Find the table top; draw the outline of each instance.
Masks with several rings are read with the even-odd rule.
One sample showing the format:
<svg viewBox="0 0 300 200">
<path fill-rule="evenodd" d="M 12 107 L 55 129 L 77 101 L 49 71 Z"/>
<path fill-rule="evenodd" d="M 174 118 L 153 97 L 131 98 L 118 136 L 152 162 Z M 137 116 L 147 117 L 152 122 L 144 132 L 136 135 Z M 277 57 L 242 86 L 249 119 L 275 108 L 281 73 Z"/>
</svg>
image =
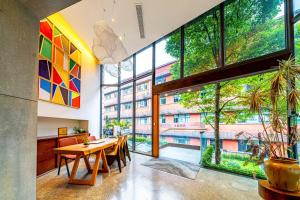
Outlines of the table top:
<svg viewBox="0 0 300 200">
<path fill-rule="evenodd" d="M 79 144 L 73 145 L 57 148 L 54 149 L 55 152 L 59 154 L 63 154 L 82 155 L 88 155 L 99 151 L 110 147 L 116 144 L 118 140 L 117 138 L 107 138 L 98 140 L 97 141 L 101 143 L 93 144 L 89 144 L 87 147 L 83 144 Z"/>
<path fill-rule="evenodd" d="M 268 200 L 270 199 L 275 200 L 279 199 L 282 200 L 296 200 L 296 199 L 300 200 L 300 192 L 289 192 L 278 190 L 274 188 L 272 188 L 267 180 L 260 180 L 258 184 L 259 186 L 259 194 L 263 199 Z"/>
</svg>

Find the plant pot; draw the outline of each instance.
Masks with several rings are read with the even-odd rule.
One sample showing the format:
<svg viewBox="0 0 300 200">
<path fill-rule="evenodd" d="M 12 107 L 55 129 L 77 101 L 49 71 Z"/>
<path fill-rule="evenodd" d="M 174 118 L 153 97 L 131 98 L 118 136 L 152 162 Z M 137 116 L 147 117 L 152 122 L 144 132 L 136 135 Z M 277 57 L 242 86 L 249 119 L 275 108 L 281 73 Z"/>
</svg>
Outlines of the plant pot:
<svg viewBox="0 0 300 200">
<path fill-rule="evenodd" d="M 297 160 L 293 159 L 285 158 L 274 159 L 270 159 L 265 161 L 264 164 L 264 169 L 268 180 L 271 187 L 281 190 L 292 192 L 295 192 L 300 191 L 300 167 Z"/>
</svg>

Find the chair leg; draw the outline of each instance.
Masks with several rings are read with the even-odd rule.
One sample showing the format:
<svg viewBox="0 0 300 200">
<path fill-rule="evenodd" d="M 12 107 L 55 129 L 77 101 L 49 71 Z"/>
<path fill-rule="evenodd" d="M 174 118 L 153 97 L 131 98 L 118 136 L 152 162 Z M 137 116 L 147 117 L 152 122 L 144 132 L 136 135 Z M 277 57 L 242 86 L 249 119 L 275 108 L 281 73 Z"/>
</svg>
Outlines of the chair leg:
<svg viewBox="0 0 300 200">
<path fill-rule="evenodd" d="M 62 159 L 61 155 L 60 158 L 58 170 L 58 174 L 56 175 L 60 175 L 61 163 Z"/>
<path fill-rule="evenodd" d="M 125 146 L 124 146 L 121 151 L 121 159 L 124 165 L 125 167 L 126 165 L 126 155 Z"/>
<path fill-rule="evenodd" d="M 70 176 L 70 174 L 68 165 L 67 158 L 64 158 L 67 170 L 68 176 L 69 178 Z"/>
<path fill-rule="evenodd" d="M 115 156 L 117 157 L 117 160 L 120 173 L 122 172 L 121 168 L 120 155 Z"/>
<path fill-rule="evenodd" d="M 125 158 L 127 154 L 127 156 L 130 162 L 131 160 L 130 154 L 127 142 L 126 144 L 125 151 L 126 151 Z"/>
</svg>

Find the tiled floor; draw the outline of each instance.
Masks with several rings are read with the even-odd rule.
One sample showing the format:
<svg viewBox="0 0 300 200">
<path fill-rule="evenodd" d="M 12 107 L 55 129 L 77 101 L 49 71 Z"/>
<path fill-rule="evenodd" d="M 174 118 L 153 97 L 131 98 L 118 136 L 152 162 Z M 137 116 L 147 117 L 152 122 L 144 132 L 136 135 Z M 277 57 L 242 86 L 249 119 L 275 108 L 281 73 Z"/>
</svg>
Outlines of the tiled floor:
<svg viewBox="0 0 300 200">
<path fill-rule="evenodd" d="M 189 162 L 199 164 L 200 162 L 201 157 L 201 153 L 200 150 L 197 150 L 184 148 L 168 146 L 164 148 L 161 148 L 160 151 L 160 156 L 162 157 L 175 159 Z"/>
<path fill-rule="evenodd" d="M 60 177 L 56 175 L 57 171 L 53 171 L 37 179 L 37 199 L 44 200 L 66 200 L 71 199 L 96 200 L 203 200 L 228 200 L 255 200 L 260 199 L 257 193 L 257 181 L 247 178 L 228 174 L 205 169 L 200 169 L 196 180 L 192 180 L 156 170 L 148 167 L 143 166 L 140 164 L 152 158 L 137 154 L 132 154 L 132 160 L 123 170 L 120 174 L 115 166 L 110 176 L 98 174 L 96 186 L 85 186 L 71 185 L 67 184 L 68 179 L 65 168 L 62 168 Z M 85 167 L 82 159 L 80 167 L 81 176 L 85 174 Z"/>
</svg>

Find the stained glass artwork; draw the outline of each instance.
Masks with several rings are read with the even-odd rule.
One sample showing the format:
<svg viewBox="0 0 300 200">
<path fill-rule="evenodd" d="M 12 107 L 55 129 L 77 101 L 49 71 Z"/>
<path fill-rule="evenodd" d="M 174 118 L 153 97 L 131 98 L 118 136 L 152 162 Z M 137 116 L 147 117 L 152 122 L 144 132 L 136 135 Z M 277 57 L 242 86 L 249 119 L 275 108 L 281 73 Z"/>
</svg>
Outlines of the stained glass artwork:
<svg viewBox="0 0 300 200">
<path fill-rule="evenodd" d="M 67 72 L 60 68 L 54 67 L 53 68 L 53 83 L 57 83 L 56 84 L 64 87 L 67 88 L 69 87 L 69 74 Z"/>
<path fill-rule="evenodd" d="M 39 55 L 39 87 L 38 91 L 39 99 L 75 108 L 80 108 L 80 95 L 81 73 L 81 69 L 80 65 L 81 59 L 81 53 L 76 46 L 70 43 L 69 41 L 58 28 L 46 19 L 40 21 Z"/>
<path fill-rule="evenodd" d="M 39 97 L 40 99 L 50 101 L 51 84 L 49 81 L 43 79 L 39 79 L 39 92 L 38 90 Z"/>
<path fill-rule="evenodd" d="M 46 60 L 39 60 L 39 76 L 44 78 L 48 80 L 52 79 L 51 78 L 52 69 L 52 65 L 50 61 Z"/>
<path fill-rule="evenodd" d="M 80 93 L 80 80 L 75 77 L 71 75 L 70 74 L 70 79 L 69 86 L 70 90 Z"/>
<path fill-rule="evenodd" d="M 48 21 L 46 20 L 41 20 L 40 23 L 40 32 L 45 36 L 52 41 L 52 36 L 53 34 L 52 27 Z"/>
<path fill-rule="evenodd" d="M 70 58 L 74 60 L 76 63 L 80 65 L 81 63 L 81 54 L 79 50 L 71 43 L 70 48 Z"/>
<path fill-rule="evenodd" d="M 55 66 L 60 67 L 62 68 L 64 65 L 64 55 L 63 50 L 62 52 L 59 48 L 55 47 L 54 46 L 55 50 L 54 48 L 53 60 L 53 64 L 54 62 Z"/>
<path fill-rule="evenodd" d="M 80 97 L 79 93 L 74 92 L 70 91 L 69 94 L 69 105 L 76 108 L 80 108 Z"/>
<path fill-rule="evenodd" d="M 50 41 L 46 38 L 42 36 L 42 38 L 43 39 L 39 40 L 43 42 L 40 44 L 40 55 L 41 55 L 46 58 L 50 60 L 52 60 L 52 45 L 51 41 Z"/>
</svg>

